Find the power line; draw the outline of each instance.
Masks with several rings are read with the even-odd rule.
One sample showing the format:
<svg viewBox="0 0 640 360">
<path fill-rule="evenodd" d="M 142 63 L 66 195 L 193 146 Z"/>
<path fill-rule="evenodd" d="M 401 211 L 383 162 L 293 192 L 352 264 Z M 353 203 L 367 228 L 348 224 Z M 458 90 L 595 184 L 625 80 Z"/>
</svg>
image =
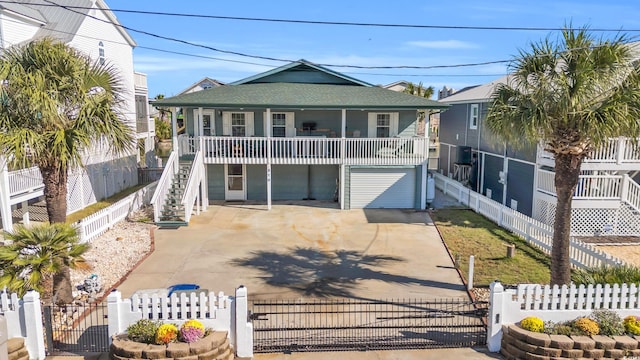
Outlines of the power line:
<svg viewBox="0 0 640 360">
<path fill-rule="evenodd" d="M 180 39 L 157 34 L 142 30 L 133 28 L 120 24 L 115 24 L 108 20 L 104 20 L 92 15 L 83 13 L 73 9 L 65 5 L 58 4 L 50 0 L 43 0 L 49 3 L 67 10 L 95 20 L 119 26 L 124 29 L 130 31 L 161 39 L 184 44 L 209 50 L 228 54 L 257 59 L 290 63 L 297 61 L 292 59 L 288 59 L 249 54 L 235 51 L 221 49 L 206 45 L 195 43 Z M 388 66 L 369 66 L 340 64 L 326 64 L 322 63 L 316 64 L 321 66 L 345 68 L 368 69 L 429 69 L 450 68 L 471 67 L 512 62 L 510 60 L 499 60 L 495 61 L 488 61 L 475 63 L 471 63 L 447 65 L 438 65 L 424 66 L 410 65 Z M 33 5 L 40 5 L 38 4 L 30 4 Z"/>
<path fill-rule="evenodd" d="M 207 55 L 195 54 L 153 47 L 143 46 L 137 46 L 137 48 L 153 51 L 172 54 L 189 57 L 220 61 L 225 62 L 245 64 L 272 68 L 274 65 L 268 64 L 238 60 L 221 58 Z M 357 72 L 346 71 L 345 74 L 380 76 L 413 77 L 497 77 L 506 75 L 506 73 L 500 74 L 410 74 L 402 73 L 398 74 L 390 73 L 379 73 Z M 48 29 L 48 31 L 69 35 L 72 35 L 88 39 L 97 40 L 114 44 L 131 46 L 128 43 L 114 40 L 106 40 L 101 38 L 85 35 L 73 33 L 56 29 Z M 21 24 L 22 22 L 7 18 L 3 20 L 3 21 Z M 21 15 L 26 16 L 17 12 L 15 12 Z"/>
<path fill-rule="evenodd" d="M 287 19 L 252 17 L 225 16 L 187 13 L 152 11 L 124 9 L 113 9 L 112 7 L 111 11 L 116 12 L 138 14 L 179 17 L 212 19 L 242 21 L 265 22 L 319 25 L 372 27 L 400 28 L 437 29 L 462 30 L 482 30 L 505 31 L 551 31 L 578 30 L 578 28 L 536 27 L 512 27 L 490 26 L 472 26 L 450 25 L 436 25 L 385 23 L 349 22 L 332 21 L 310 20 Z M 602 32 L 640 32 L 640 29 L 632 29 L 592 28 L 591 31 Z M 48 4 L 36 4 L 24 2 L 4 0 L 0 2 L 27 5 L 50 6 L 60 6 L 54 3 Z M 64 6 L 69 9 L 92 9 L 91 7 L 75 6 Z"/>
</svg>

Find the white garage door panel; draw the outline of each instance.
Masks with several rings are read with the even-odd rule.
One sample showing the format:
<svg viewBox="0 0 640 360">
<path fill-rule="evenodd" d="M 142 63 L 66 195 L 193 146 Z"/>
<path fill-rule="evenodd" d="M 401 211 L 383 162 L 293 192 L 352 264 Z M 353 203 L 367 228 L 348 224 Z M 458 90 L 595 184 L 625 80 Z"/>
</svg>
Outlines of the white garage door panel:
<svg viewBox="0 0 640 360">
<path fill-rule="evenodd" d="M 350 188 L 351 208 L 414 208 L 416 183 L 415 174 L 415 169 L 352 169 L 351 174 Z"/>
</svg>

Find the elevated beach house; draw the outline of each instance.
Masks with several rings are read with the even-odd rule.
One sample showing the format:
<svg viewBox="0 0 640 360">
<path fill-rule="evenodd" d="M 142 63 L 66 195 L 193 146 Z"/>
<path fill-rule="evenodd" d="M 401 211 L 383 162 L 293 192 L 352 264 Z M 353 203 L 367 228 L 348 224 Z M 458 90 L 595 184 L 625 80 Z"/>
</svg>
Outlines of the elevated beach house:
<svg viewBox="0 0 640 360">
<path fill-rule="evenodd" d="M 181 108 L 186 120 L 186 134 L 174 137 L 173 152 L 155 196 L 156 220 L 188 220 L 192 212 L 214 200 L 250 200 L 264 202 L 269 208 L 273 201 L 313 199 L 339 202 L 340 209 L 359 208 L 397 208 L 424 209 L 426 202 L 425 184 L 427 176 L 428 134 L 417 136 L 418 110 L 448 108 L 446 104 L 381 88 L 304 60 L 300 60 L 272 70 L 226 85 L 155 101 L 152 105 L 167 108 Z M 171 123 L 176 130 L 175 115 Z"/>
</svg>

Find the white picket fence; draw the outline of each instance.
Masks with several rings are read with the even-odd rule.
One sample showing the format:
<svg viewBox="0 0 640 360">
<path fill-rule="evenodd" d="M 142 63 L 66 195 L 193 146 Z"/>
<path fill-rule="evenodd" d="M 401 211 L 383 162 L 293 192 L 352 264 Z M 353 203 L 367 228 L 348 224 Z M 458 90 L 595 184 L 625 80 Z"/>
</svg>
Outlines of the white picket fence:
<svg viewBox="0 0 640 360">
<path fill-rule="evenodd" d="M 118 222 L 124 220 L 130 213 L 139 209 L 144 205 L 150 203 L 150 199 L 154 192 L 157 185 L 157 181 L 148 185 L 134 193 L 111 205 L 79 221 L 76 225 L 81 243 L 90 242 L 105 232 Z"/>
<path fill-rule="evenodd" d="M 553 228 L 548 225 L 527 216 L 486 197 L 441 174 L 434 173 L 435 186 L 445 194 L 455 198 L 462 204 L 468 206 L 476 212 L 490 219 L 502 227 L 522 237 L 529 243 L 539 248 L 545 253 L 550 254 L 552 247 Z M 594 267 L 602 265 L 622 265 L 623 261 L 603 252 L 590 244 L 571 238 L 570 255 L 572 266 L 579 268 Z"/>
<path fill-rule="evenodd" d="M 516 323 L 528 316 L 534 316 L 546 321 L 558 322 L 571 320 L 583 316 L 587 316 L 597 309 L 608 309 L 616 312 L 622 318 L 629 315 L 640 316 L 640 287 L 636 284 L 611 284 L 583 285 L 543 286 L 536 284 L 521 284 L 515 289 L 506 289 L 498 282 L 493 282 L 491 287 L 487 342 L 490 351 L 499 352 L 502 335 L 502 326 Z"/>
<path fill-rule="evenodd" d="M 238 357 L 253 357 L 253 328 L 251 322 L 247 318 L 248 310 L 247 289 L 242 286 L 236 289 L 235 297 L 226 296 L 221 292 L 217 296 L 212 292 L 194 292 L 174 294 L 170 298 L 163 294 L 145 294 L 141 296 L 135 295 L 130 299 L 122 299 L 120 291 L 114 291 L 107 297 L 108 311 L 108 322 L 109 336 L 124 333 L 129 326 L 142 319 L 150 319 L 167 321 L 179 325 L 189 319 L 199 320 L 205 327 L 218 331 L 227 331 L 232 345 Z"/>
</svg>

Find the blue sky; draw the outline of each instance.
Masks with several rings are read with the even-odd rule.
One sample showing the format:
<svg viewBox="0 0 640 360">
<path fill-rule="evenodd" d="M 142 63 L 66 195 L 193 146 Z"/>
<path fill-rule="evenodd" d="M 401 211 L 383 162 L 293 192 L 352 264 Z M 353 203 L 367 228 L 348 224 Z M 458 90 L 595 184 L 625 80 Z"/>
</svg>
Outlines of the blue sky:
<svg viewBox="0 0 640 360">
<path fill-rule="evenodd" d="M 315 63 L 371 66 L 432 65 L 449 65 L 510 59 L 531 42 L 550 36 L 554 39 L 558 34 L 545 31 L 515 31 L 391 28 L 299 24 L 173 17 L 115 12 L 118 19 L 125 26 L 221 49 L 262 56 L 294 60 L 303 58 Z M 489 0 L 423 1 L 398 0 L 392 1 L 371 0 L 367 1 L 329 0 L 310 2 L 282 0 L 251 0 L 221 1 L 199 0 L 156 0 L 152 1 L 106 0 L 111 9 L 122 9 L 230 16 L 351 22 L 470 26 L 527 27 L 560 27 L 570 21 L 576 26 L 629 30 L 640 29 L 640 8 L 634 0 L 620 1 L 585 0 L 561 1 L 546 0 L 505 2 Z M 285 64 L 281 62 L 241 57 L 159 39 L 130 31 L 139 46 L 231 60 L 227 61 L 190 57 L 138 48 L 134 50 L 135 69 L 148 75 L 149 97 L 162 93 L 168 96 L 174 95 L 205 76 L 225 82 L 231 82 Z M 458 89 L 469 85 L 485 83 L 506 73 L 506 64 L 493 64 L 484 66 L 425 70 L 403 69 L 350 69 L 337 67 L 333 69 L 374 84 L 387 84 L 401 79 L 441 88 L 445 85 Z M 629 32 L 636 37 L 640 32 Z"/>
</svg>

